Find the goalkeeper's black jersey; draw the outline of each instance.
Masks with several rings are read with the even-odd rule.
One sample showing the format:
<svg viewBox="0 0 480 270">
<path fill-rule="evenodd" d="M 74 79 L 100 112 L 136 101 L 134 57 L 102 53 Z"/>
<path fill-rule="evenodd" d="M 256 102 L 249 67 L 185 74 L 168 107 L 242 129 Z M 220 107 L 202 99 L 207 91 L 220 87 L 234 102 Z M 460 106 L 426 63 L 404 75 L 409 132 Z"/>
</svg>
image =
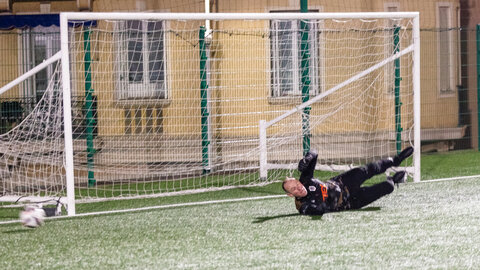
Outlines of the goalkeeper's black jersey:
<svg viewBox="0 0 480 270">
<path fill-rule="evenodd" d="M 344 188 L 342 183 L 335 178 L 333 178 L 325 183 L 317 179 L 313 178 L 302 182 L 307 191 L 307 195 L 302 198 L 296 198 L 296 202 L 297 208 L 301 214 L 310 215 L 321 215 L 328 212 L 338 211 L 348 209 L 348 199 L 346 195 L 346 191 Z"/>
</svg>

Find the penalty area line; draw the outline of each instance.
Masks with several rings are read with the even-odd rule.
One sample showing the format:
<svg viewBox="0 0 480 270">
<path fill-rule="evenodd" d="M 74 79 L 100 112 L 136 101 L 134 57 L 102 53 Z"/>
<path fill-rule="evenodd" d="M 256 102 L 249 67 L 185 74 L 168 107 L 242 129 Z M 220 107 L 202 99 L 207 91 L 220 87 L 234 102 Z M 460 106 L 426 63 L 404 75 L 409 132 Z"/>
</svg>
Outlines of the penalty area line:
<svg viewBox="0 0 480 270">
<path fill-rule="evenodd" d="M 103 211 L 88 213 L 81 213 L 74 216 L 59 216 L 49 217 L 44 220 L 60 219 L 81 217 L 90 216 L 103 215 L 112 214 L 125 213 L 145 211 L 152 210 L 173 208 L 191 206 L 197 206 L 215 204 L 227 203 L 238 202 L 259 200 L 280 198 L 288 196 L 286 194 L 282 195 L 273 195 L 253 197 L 242 198 L 219 200 L 205 201 L 173 204 L 153 206 L 131 209 L 111 210 L 107 211 Z M 12 220 L 0 222 L 0 225 L 18 223 L 22 222 L 19 220 Z"/>
</svg>

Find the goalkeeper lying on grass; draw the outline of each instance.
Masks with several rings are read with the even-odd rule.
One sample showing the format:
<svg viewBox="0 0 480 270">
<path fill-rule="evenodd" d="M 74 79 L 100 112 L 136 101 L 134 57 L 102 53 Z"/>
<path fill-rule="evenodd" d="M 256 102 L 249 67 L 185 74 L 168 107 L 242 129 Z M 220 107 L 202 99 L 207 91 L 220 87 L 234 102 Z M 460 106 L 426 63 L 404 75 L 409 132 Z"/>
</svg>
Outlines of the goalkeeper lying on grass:
<svg viewBox="0 0 480 270">
<path fill-rule="evenodd" d="M 360 187 L 364 182 L 375 175 L 383 173 L 389 168 L 393 166 L 399 166 L 403 160 L 404 160 L 413 154 L 413 147 L 408 147 L 394 157 L 373 162 L 363 166 L 352 169 L 332 178 L 325 183 L 318 180 L 313 177 L 318 154 L 314 151 L 309 151 L 299 163 L 298 168 L 301 173 L 300 179 L 288 178 L 281 184 L 288 196 L 295 197 L 295 203 L 298 210 L 301 214 L 308 215 L 323 215 L 324 213 L 352 209 L 359 209 L 394 191 L 394 183 L 399 183 L 404 182 L 405 171 L 400 171 L 394 174 L 393 177 L 388 176 L 386 181 L 367 187 Z"/>
</svg>

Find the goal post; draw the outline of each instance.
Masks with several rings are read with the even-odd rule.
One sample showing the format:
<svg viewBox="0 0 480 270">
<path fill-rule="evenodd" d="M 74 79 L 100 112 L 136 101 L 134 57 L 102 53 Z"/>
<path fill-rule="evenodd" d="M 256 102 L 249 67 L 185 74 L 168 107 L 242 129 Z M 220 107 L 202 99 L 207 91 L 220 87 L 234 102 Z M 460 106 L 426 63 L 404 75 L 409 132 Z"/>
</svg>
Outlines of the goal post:
<svg viewBox="0 0 480 270">
<path fill-rule="evenodd" d="M 70 67 L 68 31 L 68 17 L 61 13 L 60 18 L 60 26 L 61 48 L 62 55 L 61 59 L 62 67 L 61 79 L 64 83 L 62 84 L 63 100 L 62 98 L 63 108 L 64 139 L 65 147 L 64 159 L 65 165 L 66 192 L 68 207 L 68 215 L 73 216 L 76 214 L 74 185 L 75 187 L 74 170 L 73 145 L 71 101 Z"/>
<path fill-rule="evenodd" d="M 401 106 L 397 110 L 401 115 L 401 144 L 415 146 L 414 164 L 405 164 L 415 179 L 419 179 L 419 62 L 418 13 L 397 13 L 134 13 L 60 13 L 61 44 L 60 61 L 43 97 L 22 123 L 7 133 L 0 135 L 0 182 L 3 193 L 13 197 L 56 197 L 67 203 L 68 215 L 77 215 L 76 204 L 98 201 L 154 197 L 269 184 L 296 173 L 296 164 L 303 154 L 304 142 L 320 152 L 319 169 L 341 170 L 396 153 L 395 93 L 391 90 L 395 83 L 395 59 L 400 61 L 399 95 Z M 398 53 L 394 53 L 394 29 L 399 29 Z M 308 102 L 302 89 L 304 83 L 309 83 Z"/>
</svg>

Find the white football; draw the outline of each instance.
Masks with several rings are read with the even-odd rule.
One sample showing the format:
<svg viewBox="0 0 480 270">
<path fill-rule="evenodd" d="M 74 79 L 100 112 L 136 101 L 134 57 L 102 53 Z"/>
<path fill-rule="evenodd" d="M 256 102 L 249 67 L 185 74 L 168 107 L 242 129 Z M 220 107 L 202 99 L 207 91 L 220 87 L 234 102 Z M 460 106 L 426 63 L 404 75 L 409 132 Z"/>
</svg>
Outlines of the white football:
<svg viewBox="0 0 480 270">
<path fill-rule="evenodd" d="M 44 224 L 45 212 L 42 208 L 40 208 L 33 206 L 26 206 L 24 210 L 20 212 L 20 218 L 23 226 L 31 228 L 36 228 Z"/>
</svg>

